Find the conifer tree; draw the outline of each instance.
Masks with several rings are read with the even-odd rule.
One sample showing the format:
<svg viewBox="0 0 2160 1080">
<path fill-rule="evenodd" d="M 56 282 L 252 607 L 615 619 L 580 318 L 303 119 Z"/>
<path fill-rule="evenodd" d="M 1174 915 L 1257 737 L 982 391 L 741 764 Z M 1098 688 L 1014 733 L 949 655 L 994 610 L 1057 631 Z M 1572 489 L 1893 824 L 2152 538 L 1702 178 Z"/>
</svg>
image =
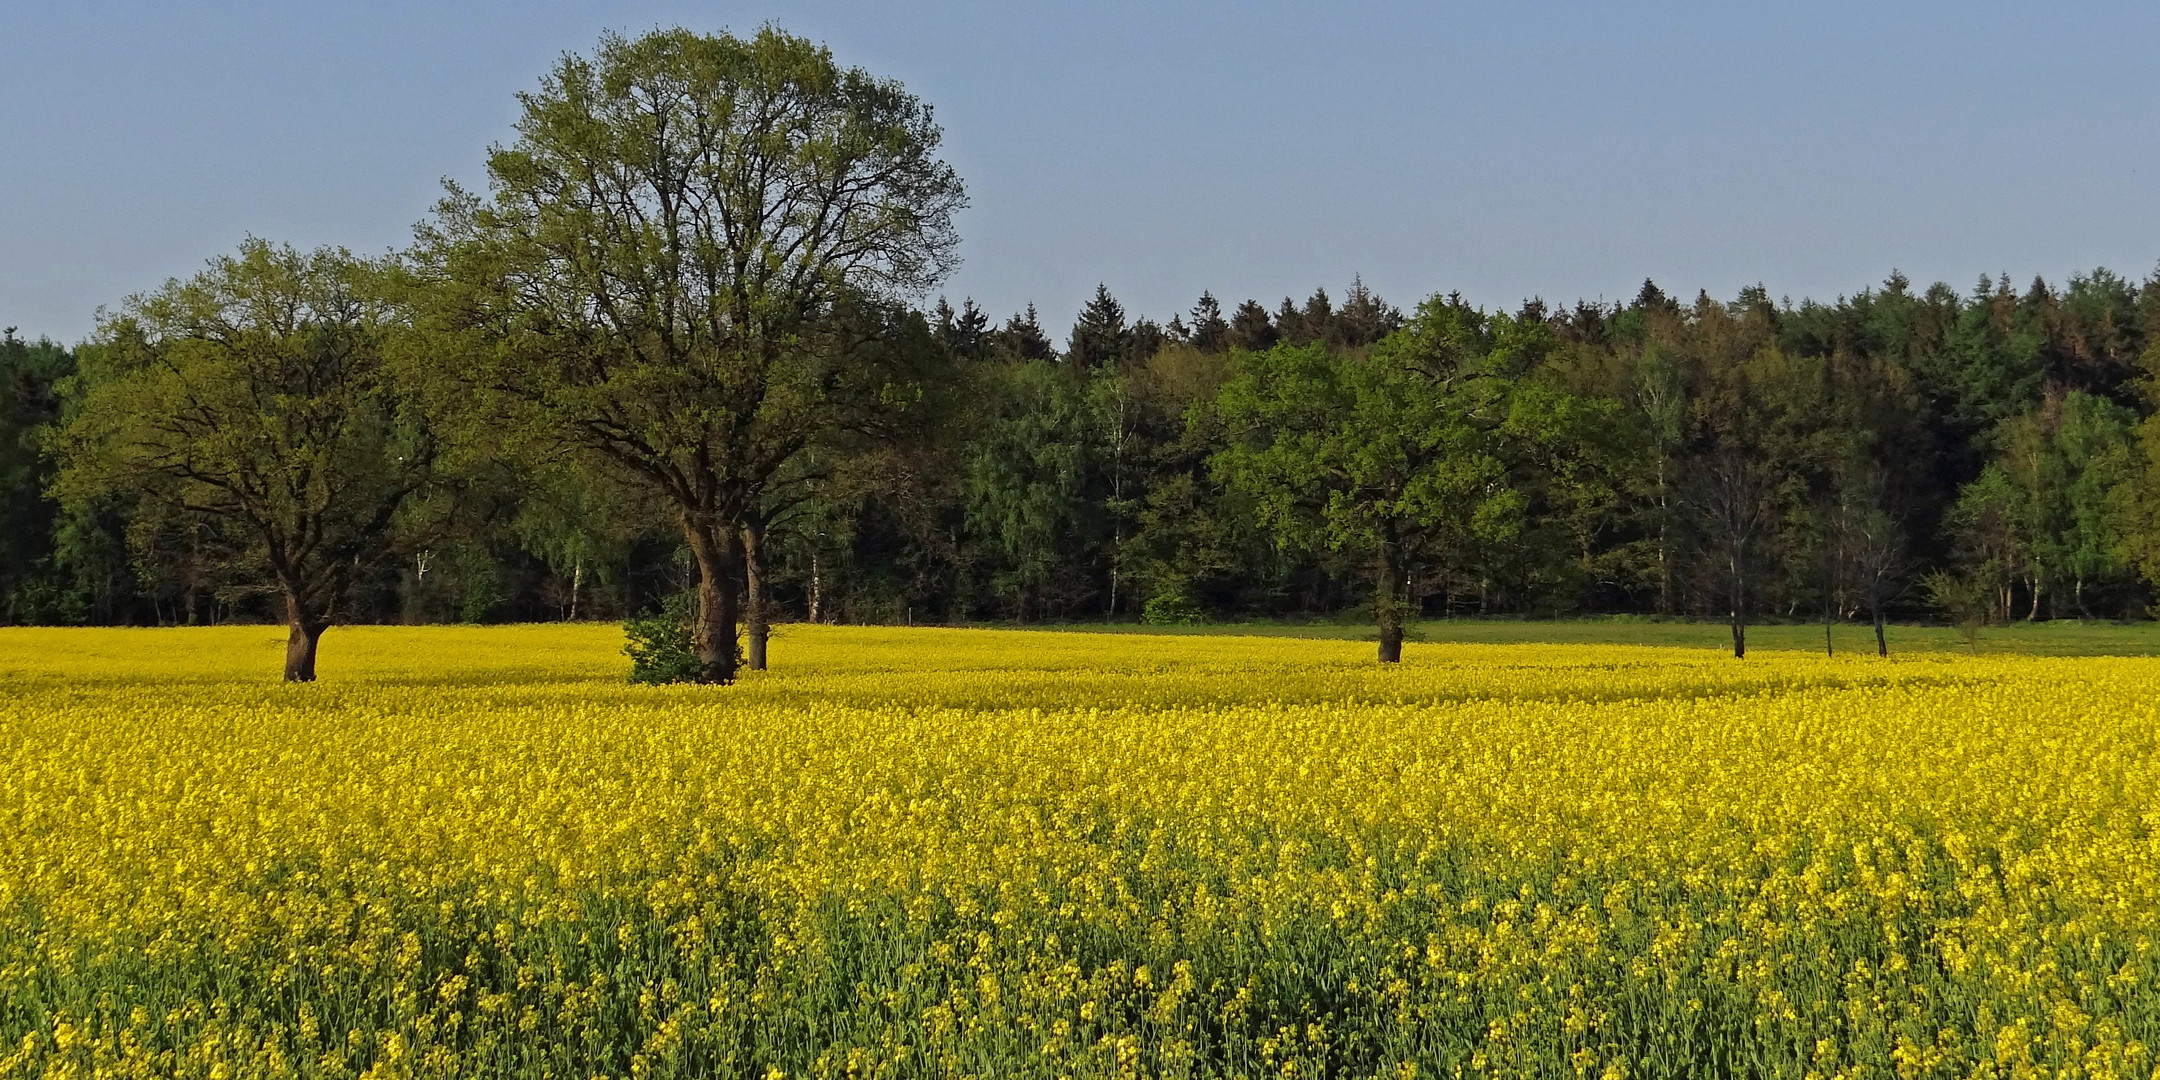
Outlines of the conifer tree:
<svg viewBox="0 0 2160 1080">
<path fill-rule="evenodd" d="M 1240 304 L 1231 318 L 1226 333 L 1227 347 L 1250 352 L 1263 351 L 1274 346 L 1281 337 L 1266 309 L 1256 301 L 1249 299 Z"/>
<path fill-rule="evenodd" d="M 1099 283 L 1094 295 L 1081 311 L 1070 334 L 1067 355 L 1069 362 L 1084 370 L 1116 364 L 1126 356 L 1132 336 L 1123 307 L 1109 292 L 1104 284 Z"/>
<path fill-rule="evenodd" d="M 956 313 L 941 295 L 934 316 L 937 338 L 951 355 L 959 359 L 980 360 L 986 355 L 989 344 L 988 318 L 971 298 L 964 299 L 962 308 Z"/>
<path fill-rule="evenodd" d="M 1001 329 L 992 333 L 990 337 L 993 349 L 1007 359 L 1014 361 L 1047 360 L 1054 357 L 1056 351 L 1041 326 L 1035 305 L 1030 302 L 1023 313 L 1015 313 Z"/>
<path fill-rule="evenodd" d="M 1350 286 L 1343 304 L 1336 314 L 1334 339 L 1340 344 L 1349 347 L 1360 347 L 1377 342 L 1399 327 L 1403 320 L 1402 313 L 1375 294 L 1356 276 Z"/>
<path fill-rule="evenodd" d="M 1203 353 L 1220 353 L 1229 347 L 1230 326 L 1224 318 L 1219 302 L 1208 292 L 1204 292 L 1192 309 L 1186 336 L 1187 342 Z"/>
</svg>

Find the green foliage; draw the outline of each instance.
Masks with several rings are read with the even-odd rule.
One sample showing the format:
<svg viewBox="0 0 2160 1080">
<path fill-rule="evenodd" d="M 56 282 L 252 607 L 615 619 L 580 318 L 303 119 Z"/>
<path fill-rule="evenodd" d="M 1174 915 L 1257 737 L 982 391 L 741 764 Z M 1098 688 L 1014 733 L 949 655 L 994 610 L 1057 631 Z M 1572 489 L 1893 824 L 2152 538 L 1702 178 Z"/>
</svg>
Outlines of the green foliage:
<svg viewBox="0 0 2160 1080">
<path fill-rule="evenodd" d="M 197 276 L 132 300 L 82 349 L 72 411 L 50 439 L 59 467 L 53 486 L 71 512 L 88 513 L 122 496 L 134 507 L 127 533 L 140 563 L 200 565 L 211 580 L 282 597 L 293 623 L 318 628 L 348 617 L 354 595 L 396 551 L 409 504 L 438 481 L 433 435 L 409 403 L 385 358 L 397 325 L 377 265 L 330 248 L 307 253 L 250 239 L 236 256 L 219 257 Z"/>
<path fill-rule="evenodd" d="M 1962 574 L 1938 570 L 1921 579 L 1921 587 L 1931 605 L 1944 613 L 1964 636 L 1969 647 L 1976 649 L 1980 632 L 1993 620 L 1999 606 L 1995 578 L 1998 571 L 1990 564 L 1983 564 Z"/>
<path fill-rule="evenodd" d="M 1262 522 L 1284 546 L 1345 555 L 1369 566 L 1384 647 L 1438 579 L 1469 570 L 1480 552 L 1519 536 L 1526 498 L 1511 481 L 1511 448 L 1503 434 L 1514 372 L 1543 344 L 1541 331 L 1503 315 L 1489 316 L 1449 297 L 1427 301 L 1404 327 L 1365 353 L 1333 352 L 1318 344 L 1236 355 L 1234 376 L 1218 397 L 1217 410 L 1229 432 L 1227 445 L 1212 459 L 1217 478 L 1250 501 Z"/>
<path fill-rule="evenodd" d="M 1071 553 L 1098 542 L 1103 522 L 1102 509 L 1087 497 L 1087 483 L 1101 437 L 1084 381 L 1069 370 L 1043 360 L 1004 366 L 989 374 L 988 389 L 994 403 L 969 451 L 963 488 L 968 525 L 996 547 L 1000 558 L 995 582 L 1021 619 L 1048 606 L 1055 579 Z"/>
<path fill-rule="evenodd" d="M 517 139 L 490 152 L 487 198 L 452 188 L 418 246 L 415 292 L 434 340 L 459 362 L 435 365 L 438 403 L 496 442 L 537 457 L 569 450 L 667 508 L 721 604 L 699 633 L 729 636 L 749 570 L 733 552 L 774 496 L 776 477 L 814 441 L 873 426 L 923 396 L 873 348 L 898 323 L 927 340 L 922 317 L 890 309 L 940 281 L 955 264 L 954 214 L 967 202 L 958 175 L 937 156 L 942 136 L 929 107 L 896 83 L 836 63 L 827 49 L 767 25 L 750 39 L 667 29 L 632 38 L 608 34 L 593 57 L 567 55 L 522 103 Z"/>
<path fill-rule="evenodd" d="M 471 557 L 460 560 L 461 589 L 458 604 L 458 621 L 468 624 L 486 623 L 506 598 L 498 564 L 483 550 L 471 551 Z"/>
<path fill-rule="evenodd" d="M 2094 395 L 2075 391 L 2045 400 L 2039 408 L 2003 422 L 1995 434 L 2000 449 L 1996 469 L 2014 491 L 1990 496 L 2013 521 L 2007 523 L 2025 560 L 2018 569 L 2045 593 L 2070 592 L 2082 615 L 2086 586 L 2106 583 L 2126 568 L 2119 528 L 2118 491 L 2128 478 L 2132 416 L 2127 409 Z"/>
<path fill-rule="evenodd" d="M 694 632 L 697 601 L 695 592 L 683 592 L 669 596 L 658 611 L 627 620 L 623 626 L 627 640 L 623 651 L 633 660 L 629 682 L 650 685 L 695 682 L 703 678 L 704 668 L 697 651 Z"/>
<path fill-rule="evenodd" d="M 1181 591 L 1168 591 L 1153 595 L 1143 606 L 1142 623 L 1152 626 L 1188 626 L 1197 625 L 1205 621 L 1207 613 L 1196 601 Z"/>
<path fill-rule="evenodd" d="M 82 621 L 87 614 L 79 602 L 68 611 L 69 592 L 53 559 L 58 508 L 45 494 L 53 462 L 39 451 L 40 430 L 60 417 L 62 384 L 75 372 L 73 352 L 49 341 L 25 342 L 10 327 L 0 334 L 0 622 Z"/>
</svg>

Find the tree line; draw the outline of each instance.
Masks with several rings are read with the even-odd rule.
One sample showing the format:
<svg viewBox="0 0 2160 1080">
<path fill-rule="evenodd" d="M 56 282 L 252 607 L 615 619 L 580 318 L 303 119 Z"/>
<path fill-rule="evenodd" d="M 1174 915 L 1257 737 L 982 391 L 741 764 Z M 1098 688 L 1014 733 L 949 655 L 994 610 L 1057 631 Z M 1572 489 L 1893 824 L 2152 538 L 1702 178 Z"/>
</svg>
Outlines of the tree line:
<svg viewBox="0 0 2160 1080">
<path fill-rule="evenodd" d="M 773 622 L 1195 621 L 1369 612 L 1389 661 L 1420 616 L 1634 612 L 1727 619 L 1739 655 L 1750 619 L 1869 621 L 1936 613 L 1962 621 L 2141 617 L 2160 568 L 2160 283 L 2096 270 L 2059 285 L 1984 275 L 1971 291 L 1890 280 L 1835 302 L 1671 296 L 1647 281 L 1631 301 L 1489 311 L 1443 293 L 1402 311 L 1354 280 L 1342 294 L 1226 306 L 1209 292 L 1165 322 L 1132 315 L 1101 286 L 1058 341 L 1030 307 L 997 322 L 970 300 L 922 304 L 955 265 L 963 192 L 929 108 L 896 83 L 838 65 L 824 48 L 770 27 L 749 38 L 665 30 L 565 58 L 528 94 L 512 141 L 489 152 L 486 191 L 448 190 L 407 249 L 374 259 L 252 240 L 192 277 L 128 299 L 81 345 L 0 339 L 0 611 L 10 623 L 182 624 L 274 620 L 289 626 L 287 678 L 308 680 L 324 629 L 349 622 L 622 619 L 677 603 L 693 678 L 723 683 L 764 665 Z"/>
</svg>

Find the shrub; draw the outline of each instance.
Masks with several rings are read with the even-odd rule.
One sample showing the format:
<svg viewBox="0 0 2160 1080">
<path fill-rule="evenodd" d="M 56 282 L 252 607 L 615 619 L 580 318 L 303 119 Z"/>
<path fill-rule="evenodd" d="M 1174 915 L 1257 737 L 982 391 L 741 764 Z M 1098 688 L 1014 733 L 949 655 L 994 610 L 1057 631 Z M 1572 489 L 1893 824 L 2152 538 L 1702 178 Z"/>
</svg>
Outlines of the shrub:
<svg viewBox="0 0 2160 1080">
<path fill-rule="evenodd" d="M 1205 620 L 1205 612 L 1198 603 L 1181 591 L 1168 591 L 1156 595 L 1148 600 L 1143 607 L 1142 620 L 1144 624 L 1160 626 L 1188 626 L 1200 624 Z"/>
<path fill-rule="evenodd" d="M 1964 636 L 1969 648 L 1976 649 L 1980 631 L 1994 618 L 1996 602 L 1993 587 L 1988 583 L 1983 569 L 1960 577 L 1940 570 L 1930 574 L 1920 582 L 1931 604 L 1943 611 Z"/>
<path fill-rule="evenodd" d="M 627 641 L 623 650 L 633 661 L 629 681 L 653 685 L 700 681 L 705 668 L 695 648 L 693 631 L 697 601 L 694 593 L 685 592 L 669 597 L 657 612 L 629 619 L 624 624 Z"/>
</svg>

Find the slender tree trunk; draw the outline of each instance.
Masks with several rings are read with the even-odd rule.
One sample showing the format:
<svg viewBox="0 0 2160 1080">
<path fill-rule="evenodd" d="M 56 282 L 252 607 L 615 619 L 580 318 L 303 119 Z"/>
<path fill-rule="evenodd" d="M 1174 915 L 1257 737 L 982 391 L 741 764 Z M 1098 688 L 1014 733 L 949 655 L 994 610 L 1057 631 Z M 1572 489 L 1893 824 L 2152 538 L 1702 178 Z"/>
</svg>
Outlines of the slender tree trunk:
<svg viewBox="0 0 2160 1080">
<path fill-rule="evenodd" d="M 814 624 L 822 622 L 822 578 L 821 561 L 818 553 L 814 549 L 811 556 L 811 572 L 808 611 L 809 621 Z"/>
<path fill-rule="evenodd" d="M 578 558 L 574 563 L 572 590 L 567 621 L 575 622 L 577 618 L 582 577 L 582 559 Z"/>
<path fill-rule="evenodd" d="M 703 668 L 700 681 L 723 684 L 733 683 L 738 671 L 737 632 L 738 613 L 737 546 L 726 533 L 726 527 L 708 528 L 685 522 L 685 533 L 700 571 L 698 612 L 692 637 Z"/>
<path fill-rule="evenodd" d="M 316 659 L 320 637 L 327 628 L 327 620 L 320 615 L 307 612 L 296 595 L 288 590 L 286 601 L 289 634 L 284 676 L 286 682 L 313 682 L 316 677 Z"/>
<path fill-rule="evenodd" d="M 1881 597 L 1882 586 L 1879 578 L 1871 581 L 1869 588 L 1869 600 L 1871 619 L 1878 648 L 1878 657 L 1887 657 L 1888 653 L 1887 647 L 1885 621 Z"/>
<path fill-rule="evenodd" d="M 2079 575 L 2074 581 L 2074 600 L 2081 621 L 2089 621 L 2091 617 L 2082 594 L 2083 576 Z"/>
<path fill-rule="evenodd" d="M 1838 534 L 1833 527 L 1826 536 L 1823 560 L 1823 624 L 1826 656 L 1834 656 L 1833 625 L 1839 612 L 1838 547 L 1830 540 Z"/>
<path fill-rule="evenodd" d="M 2039 576 L 2035 575 L 2029 579 L 2031 603 L 2028 612 L 2027 623 L 2035 623 L 2041 606 L 2042 596 L 2042 583 Z"/>
<path fill-rule="evenodd" d="M 1379 628 L 1378 660 L 1384 663 L 1400 662 L 1403 639 L 1401 589 L 1401 574 L 1397 565 L 1396 546 L 1391 540 L 1383 539 L 1378 554 L 1376 572 L 1375 613 Z"/>
<path fill-rule="evenodd" d="M 1657 481 L 1659 514 L 1657 560 L 1658 564 L 1658 615 L 1669 616 L 1673 614 L 1672 591 L 1672 578 L 1668 560 L 1670 513 L 1666 474 L 1667 460 L 1664 454 L 1660 452 L 1657 465 L 1658 473 Z"/>
<path fill-rule="evenodd" d="M 767 616 L 767 587 L 764 560 L 765 523 L 754 518 L 742 528 L 746 588 L 745 621 L 747 651 L 746 664 L 751 671 L 766 671 L 769 630 Z"/>
<path fill-rule="evenodd" d="M 1731 606 L 1731 630 L 1735 658 L 1743 658 L 1746 650 L 1745 637 L 1746 633 L 1745 614 L 1746 595 L 1742 553 L 1737 549 L 1729 556 L 1732 581 Z"/>
</svg>

